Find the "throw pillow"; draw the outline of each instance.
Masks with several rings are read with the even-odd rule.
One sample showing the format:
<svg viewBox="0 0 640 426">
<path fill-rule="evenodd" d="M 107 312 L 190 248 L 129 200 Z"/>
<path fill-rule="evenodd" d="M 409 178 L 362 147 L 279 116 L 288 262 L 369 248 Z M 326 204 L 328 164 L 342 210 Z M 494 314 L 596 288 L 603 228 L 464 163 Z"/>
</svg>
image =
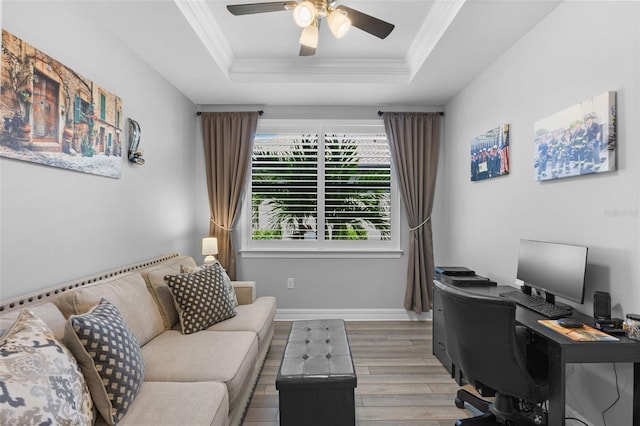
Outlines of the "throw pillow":
<svg viewBox="0 0 640 426">
<path fill-rule="evenodd" d="M 236 293 L 231 280 L 226 271 L 222 266 L 217 259 L 213 263 L 201 266 L 193 266 L 181 265 L 181 273 L 193 273 L 198 272 L 208 267 L 213 268 L 219 268 L 221 272 L 229 297 L 233 301 L 234 307 L 238 306 L 238 302 Z"/>
<path fill-rule="evenodd" d="M 135 337 L 124 321 L 118 309 L 104 298 L 88 313 L 70 317 L 65 330 L 65 338 L 79 362 L 86 379 L 96 407 L 108 424 L 113 425 L 122 419 L 141 387 L 144 377 L 145 369 L 141 352 Z"/>
<path fill-rule="evenodd" d="M 232 317 L 236 315 L 233 302 L 229 297 L 222 274 L 222 267 L 207 267 L 198 272 L 166 276 L 165 279 L 173 294 L 178 312 L 183 334 L 190 334 L 203 330 L 216 323 Z"/>
<path fill-rule="evenodd" d="M 56 338 L 54 334 L 44 322 L 29 310 L 23 310 L 15 322 L 0 340 L 0 425 L 38 425 L 47 424 L 92 425 L 94 416 L 92 400 L 84 378 L 70 351 Z"/>
</svg>

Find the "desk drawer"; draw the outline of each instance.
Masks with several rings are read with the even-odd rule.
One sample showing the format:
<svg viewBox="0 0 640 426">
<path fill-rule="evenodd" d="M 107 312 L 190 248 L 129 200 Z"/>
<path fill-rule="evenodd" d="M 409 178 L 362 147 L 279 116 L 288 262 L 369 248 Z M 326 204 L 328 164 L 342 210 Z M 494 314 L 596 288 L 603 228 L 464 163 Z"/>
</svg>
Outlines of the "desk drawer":
<svg viewBox="0 0 640 426">
<path fill-rule="evenodd" d="M 452 364 L 450 360 L 446 351 L 445 336 L 444 329 L 441 327 L 435 327 L 434 323 L 433 334 L 433 353 L 436 357 L 442 364 L 446 368 L 449 373 L 452 373 Z"/>
</svg>

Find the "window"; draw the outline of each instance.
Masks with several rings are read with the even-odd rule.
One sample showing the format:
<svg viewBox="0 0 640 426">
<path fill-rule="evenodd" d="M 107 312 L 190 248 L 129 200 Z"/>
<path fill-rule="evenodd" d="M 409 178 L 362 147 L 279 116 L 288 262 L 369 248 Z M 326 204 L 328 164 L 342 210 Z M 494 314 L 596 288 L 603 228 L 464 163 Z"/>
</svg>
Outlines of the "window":
<svg viewBox="0 0 640 426">
<path fill-rule="evenodd" d="M 74 123 L 78 123 L 82 121 L 82 101 L 79 95 L 75 95 L 74 102 Z"/>
<path fill-rule="evenodd" d="M 104 93 L 100 93 L 100 118 L 103 122 L 105 120 L 106 116 L 106 97 Z"/>
<path fill-rule="evenodd" d="M 304 250 L 312 252 L 322 250 L 393 250 L 399 247 L 395 222 L 398 202 L 392 175 L 390 154 L 383 125 L 333 126 L 326 125 L 294 126 L 259 126 L 253 147 L 250 184 L 245 199 L 246 228 L 243 250 Z"/>
<path fill-rule="evenodd" d="M 74 102 L 74 123 L 87 123 L 89 119 L 91 119 L 93 112 L 91 105 L 80 97 L 80 95 L 75 95 Z"/>
</svg>

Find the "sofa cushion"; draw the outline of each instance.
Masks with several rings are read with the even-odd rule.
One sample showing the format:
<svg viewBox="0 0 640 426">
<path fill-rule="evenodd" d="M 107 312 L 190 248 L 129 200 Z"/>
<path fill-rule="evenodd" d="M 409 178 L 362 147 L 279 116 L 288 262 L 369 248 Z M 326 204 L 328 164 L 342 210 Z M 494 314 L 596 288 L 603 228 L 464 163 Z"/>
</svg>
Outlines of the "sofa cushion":
<svg viewBox="0 0 640 426">
<path fill-rule="evenodd" d="M 63 341 L 66 319 L 62 313 L 54 303 L 50 302 L 46 302 L 37 305 L 29 306 L 29 310 L 36 316 L 41 319 L 60 341 Z M 18 318 L 22 311 L 23 310 L 16 310 L 3 313 L 0 317 L 0 336 L 4 334 L 13 324 Z"/>
<path fill-rule="evenodd" d="M 251 331 L 257 334 L 260 346 L 264 344 L 267 334 L 275 315 L 276 309 L 276 301 L 275 297 L 267 296 L 256 298 L 255 302 L 249 305 L 240 305 L 236 307 L 236 316 L 211 326 L 206 330 L 217 331 Z"/>
<path fill-rule="evenodd" d="M 165 279 L 174 297 L 183 334 L 191 334 L 202 330 L 216 323 L 236 315 L 232 301 L 229 297 L 222 274 L 222 267 L 205 267 L 201 271 L 193 273 L 183 273 L 175 275 L 167 275 Z"/>
<path fill-rule="evenodd" d="M 116 307 L 135 336 L 138 343 L 142 345 L 164 331 L 164 324 L 157 305 L 153 297 L 147 288 L 145 281 L 139 273 L 132 273 L 105 280 L 89 286 L 79 288 L 70 294 L 72 306 L 67 308 L 70 312 L 66 316 L 82 314 L 88 311 L 99 303 L 102 298 L 106 299 Z"/>
<path fill-rule="evenodd" d="M 115 424 L 123 418 L 138 392 L 144 379 L 145 369 L 143 359 L 135 337 L 124 321 L 117 308 L 103 298 L 96 307 L 83 315 L 70 316 L 66 331 L 66 340 L 81 366 L 97 408 L 108 424 Z"/>
<path fill-rule="evenodd" d="M 144 382 L 136 399 L 123 419 L 119 422 L 117 426 L 184 426 L 199 425 L 226 426 L 229 408 L 228 395 L 224 384 L 217 382 Z M 103 419 L 99 417 L 95 426 L 103 426 L 107 424 Z"/>
<path fill-rule="evenodd" d="M 252 332 L 226 332 L 204 331 L 197 333 L 185 335 L 175 330 L 167 330 L 141 348 L 146 368 L 145 381 L 193 382 L 198 381 L 219 381 L 225 383 L 229 396 L 230 406 L 234 407 L 241 395 L 247 386 L 252 387 L 252 374 L 257 357 L 258 345 L 256 334 Z"/>
<path fill-rule="evenodd" d="M 164 279 L 165 275 L 180 274 L 182 265 L 192 267 L 196 267 L 196 262 L 190 256 L 178 256 L 155 266 L 141 271 L 141 274 L 145 280 L 150 291 L 160 309 L 160 312 L 164 322 L 164 329 L 171 329 L 178 321 L 178 315 L 172 293 Z"/>
<path fill-rule="evenodd" d="M 233 301 L 234 307 L 238 306 L 238 302 L 235 290 L 231 280 L 227 273 L 217 259 L 212 263 L 207 265 L 197 266 L 181 265 L 180 273 L 193 273 L 201 271 L 205 268 L 219 268 L 226 288 L 228 293 L 229 298 Z"/>
<path fill-rule="evenodd" d="M 31 424 L 67 424 L 85 425 L 93 423 L 93 412 L 91 396 L 76 361 L 68 349 L 61 344 L 45 323 L 29 310 L 23 310 L 15 322 L 0 339 L 0 386 L 2 390 L 0 401 L 0 424 L 6 425 Z"/>
</svg>

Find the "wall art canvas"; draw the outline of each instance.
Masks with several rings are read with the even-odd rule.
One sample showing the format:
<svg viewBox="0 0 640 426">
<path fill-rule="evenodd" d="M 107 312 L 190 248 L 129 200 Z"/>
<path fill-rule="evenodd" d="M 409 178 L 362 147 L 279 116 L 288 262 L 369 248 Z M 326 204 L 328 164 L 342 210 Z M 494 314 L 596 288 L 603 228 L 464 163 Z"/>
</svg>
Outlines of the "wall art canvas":
<svg viewBox="0 0 640 426">
<path fill-rule="evenodd" d="M 0 133 L 0 156 L 114 178 L 121 178 L 122 154 L 122 100 L 95 82 L 81 75 L 12 34 L 2 30 L 2 62 L 0 84 L 0 113 L 4 120 Z"/>
<path fill-rule="evenodd" d="M 616 92 L 610 91 L 586 100 L 557 113 L 535 122 L 534 159 L 535 180 L 539 181 L 612 171 L 616 169 L 616 147 L 617 143 L 616 124 Z"/>
<path fill-rule="evenodd" d="M 509 123 L 496 127 L 480 135 L 473 138 L 471 142 L 471 181 L 475 181 L 487 179 L 509 174 Z"/>
</svg>

